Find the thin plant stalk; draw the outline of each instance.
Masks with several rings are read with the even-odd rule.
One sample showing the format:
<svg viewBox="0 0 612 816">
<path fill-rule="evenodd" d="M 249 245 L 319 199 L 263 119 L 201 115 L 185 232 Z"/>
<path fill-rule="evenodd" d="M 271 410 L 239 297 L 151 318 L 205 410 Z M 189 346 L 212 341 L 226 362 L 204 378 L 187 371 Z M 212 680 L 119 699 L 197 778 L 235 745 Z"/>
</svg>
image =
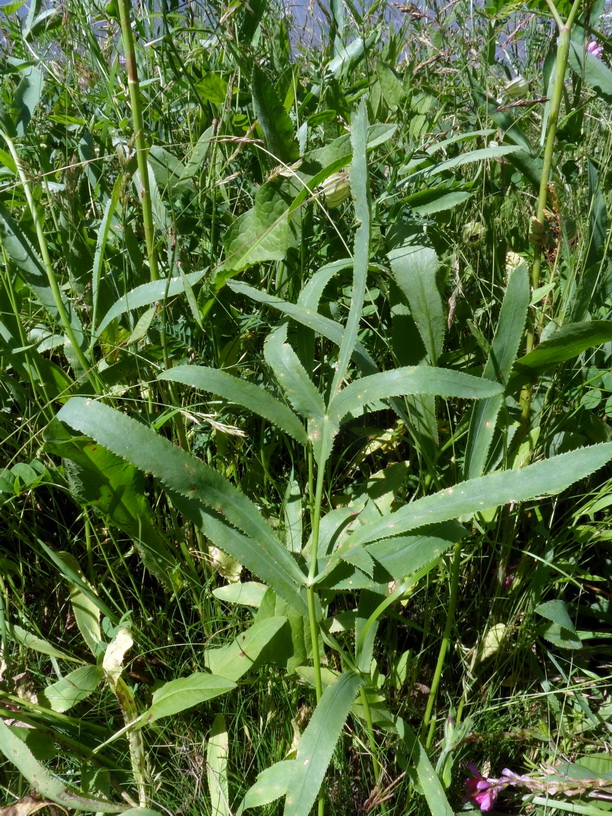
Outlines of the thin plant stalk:
<svg viewBox="0 0 612 816">
<path fill-rule="evenodd" d="M 420 733 L 425 737 L 425 746 L 428 750 L 431 746 L 434 732 L 432 714 L 440 685 L 446 656 L 449 648 L 452 629 L 455 618 L 455 612 L 458 596 L 459 578 L 461 558 L 461 543 L 456 542 L 454 549 L 451 571 L 451 586 L 444 631 L 425 712 Z"/>
<path fill-rule="evenodd" d="M 575 0 L 565 24 L 558 12 L 553 0 L 546 0 L 559 31 L 557 54 L 555 68 L 555 78 L 547 127 L 545 146 L 536 213 L 533 225 L 538 232 L 534 245 L 534 259 L 532 269 L 531 281 L 533 292 L 540 286 L 542 250 L 542 241 L 544 226 L 546 205 L 548 200 L 549 184 L 555 151 L 557 127 L 562 100 L 568 61 L 572 28 L 581 5 L 581 0 Z M 531 385 L 526 385 L 522 390 L 520 398 L 522 432 L 518 434 L 521 440 L 526 433 L 531 403 Z M 526 344 L 526 354 L 532 350 L 536 341 L 536 327 L 533 322 L 527 329 Z"/>
<path fill-rule="evenodd" d="M 6 132 L 0 131 L 7 145 L 15 164 L 35 227 L 39 248 L 50 289 L 62 328 L 73 350 L 79 365 L 89 381 L 95 393 L 100 393 L 101 389 L 100 384 L 91 363 L 86 357 L 77 340 L 62 298 L 59 284 L 53 266 L 49 252 L 39 208 L 34 200 L 28 179 L 19 156 L 12 140 Z"/>
<path fill-rule="evenodd" d="M 153 219 L 147 159 L 148 151 L 144 132 L 139 80 L 135 52 L 134 38 L 132 32 L 129 0 L 118 0 L 118 6 L 124 53 L 128 78 L 128 84 L 134 132 L 134 141 L 141 188 L 140 195 L 144 230 L 151 281 L 159 280 L 159 275 L 155 242 L 155 233 Z"/>
</svg>

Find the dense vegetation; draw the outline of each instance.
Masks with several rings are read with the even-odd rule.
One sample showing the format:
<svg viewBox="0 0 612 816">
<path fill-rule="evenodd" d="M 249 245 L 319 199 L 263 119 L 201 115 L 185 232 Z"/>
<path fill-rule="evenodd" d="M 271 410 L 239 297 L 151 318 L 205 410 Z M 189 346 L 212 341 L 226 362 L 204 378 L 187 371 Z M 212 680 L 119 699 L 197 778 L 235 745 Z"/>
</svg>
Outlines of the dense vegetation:
<svg viewBox="0 0 612 816">
<path fill-rule="evenodd" d="M 416 5 L 374 3 L 366 12 L 347 0 L 291 16 L 267 0 L 186 6 L 71 0 L 56 5 L 22 1 L 1 9 L 0 160 L 0 416 L 3 450 L 0 474 L 0 744 L 4 814 L 24 816 L 36 811 L 231 816 L 256 807 L 264 814 L 435 814 L 499 807 L 503 812 L 602 814 L 612 800 L 612 559 L 610 517 L 612 470 L 612 259 L 607 209 L 612 182 L 612 77 L 605 5 L 600 1 Z"/>
</svg>

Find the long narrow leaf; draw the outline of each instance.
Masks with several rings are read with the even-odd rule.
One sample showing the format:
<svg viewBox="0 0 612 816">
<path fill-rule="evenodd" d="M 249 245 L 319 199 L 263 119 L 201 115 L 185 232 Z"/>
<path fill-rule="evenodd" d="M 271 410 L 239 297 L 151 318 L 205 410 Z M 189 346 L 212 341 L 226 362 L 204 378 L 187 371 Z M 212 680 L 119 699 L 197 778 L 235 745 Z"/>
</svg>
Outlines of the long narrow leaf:
<svg viewBox="0 0 612 816">
<path fill-rule="evenodd" d="M 305 579 L 297 564 L 276 538 L 255 504 L 216 471 L 135 420 L 96 401 L 73 398 L 59 412 L 58 419 L 90 436 L 116 454 L 146 472 L 151 473 L 170 489 L 180 495 L 198 502 L 224 517 L 227 523 L 235 526 L 256 542 L 264 558 L 266 553 L 273 561 L 276 569 L 298 592 Z"/>
<path fill-rule="evenodd" d="M 528 272 L 522 264 L 514 270 L 510 276 L 507 289 L 500 313 L 498 325 L 483 374 L 484 378 L 506 384 L 510 375 L 524 331 L 530 295 Z M 502 394 L 483 400 L 474 406 L 471 418 L 466 449 L 464 472 L 468 478 L 477 478 L 484 472 L 488 453 L 492 442 L 498 415 L 503 403 Z"/>
<path fill-rule="evenodd" d="M 169 380 L 182 383 L 198 389 L 211 392 L 243 407 L 265 418 L 302 444 L 307 444 L 307 437 L 303 424 L 289 408 L 266 391 L 251 383 L 240 379 L 220 370 L 202 366 L 185 365 L 172 368 L 159 375 L 158 379 Z"/>
<path fill-rule="evenodd" d="M 480 512 L 506 503 L 526 501 L 540 496 L 557 494 L 575 482 L 598 470 L 612 458 L 612 443 L 602 443 L 565 453 L 526 467 L 520 470 L 510 470 L 494 473 L 458 484 L 453 487 L 415 501 L 375 523 L 356 531 L 350 539 L 354 546 L 401 534 L 432 524 Z"/>
<path fill-rule="evenodd" d="M 354 700 L 363 682 L 362 678 L 350 671 L 340 676 L 337 681 L 326 689 L 299 743 L 296 760 L 295 770 L 292 774 L 285 805 L 284 816 L 308 816 L 314 803 Z"/>
</svg>

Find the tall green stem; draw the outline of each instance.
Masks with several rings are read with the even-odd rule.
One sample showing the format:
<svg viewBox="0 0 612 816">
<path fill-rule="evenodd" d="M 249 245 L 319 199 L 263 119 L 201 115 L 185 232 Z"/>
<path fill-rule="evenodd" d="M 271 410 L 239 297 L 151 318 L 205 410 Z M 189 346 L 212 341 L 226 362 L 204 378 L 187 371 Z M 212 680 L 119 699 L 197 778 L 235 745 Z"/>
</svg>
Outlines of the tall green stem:
<svg viewBox="0 0 612 816">
<path fill-rule="evenodd" d="M 25 172 L 20 158 L 12 140 L 4 131 L 0 131 L 7 145 L 16 167 L 36 230 L 38 244 L 52 297 L 63 330 L 74 352 L 77 362 L 87 377 L 94 391 L 100 393 L 101 387 L 91 363 L 86 357 L 78 341 L 70 321 L 61 293 L 49 252 L 39 208 L 33 197 L 29 182 Z"/>
<path fill-rule="evenodd" d="M 433 723 L 431 718 L 440 684 L 446 657 L 450 643 L 450 639 L 455 618 L 455 611 L 458 594 L 459 579 L 461 556 L 461 545 L 458 541 L 455 545 L 451 573 L 451 581 L 450 594 L 444 631 L 434 674 L 423 720 L 421 732 L 423 736 L 427 733 L 425 746 L 429 750 L 433 737 Z"/>
<path fill-rule="evenodd" d="M 535 244 L 531 280 L 533 290 L 537 289 L 540 284 L 542 245 L 540 238 L 543 234 L 549 183 L 552 169 L 556 139 L 557 128 L 562 101 L 569 54 L 571 31 L 580 7 L 581 0 L 575 0 L 566 22 L 562 21 L 553 0 L 546 1 L 557 24 L 559 32 L 555 70 L 555 78 L 548 120 L 542 170 L 541 174 L 537 207 L 533 225 L 538 232 Z M 521 427 L 518 437 L 519 442 L 523 439 L 527 431 L 531 402 L 531 384 L 522 389 L 520 398 L 521 408 Z M 532 350 L 536 341 L 536 324 L 532 320 L 527 328 L 526 345 L 526 354 Z"/>
<path fill-rule="evenodd" d="M 130 7 L 129 0 L 118 0 L 118 5 L 124 52 L 128 78 L 128 84 L 134 131 L 137 163 L 140 178 L 141 190 L 140 195 L 147 254 L 150 270 L 150 276 L 152 281 L 159 279 L 152 210 L 147 159 L 148 149 L 144 133 L 140 90 L 133 35 L 131 25 Z"/>
</svg>

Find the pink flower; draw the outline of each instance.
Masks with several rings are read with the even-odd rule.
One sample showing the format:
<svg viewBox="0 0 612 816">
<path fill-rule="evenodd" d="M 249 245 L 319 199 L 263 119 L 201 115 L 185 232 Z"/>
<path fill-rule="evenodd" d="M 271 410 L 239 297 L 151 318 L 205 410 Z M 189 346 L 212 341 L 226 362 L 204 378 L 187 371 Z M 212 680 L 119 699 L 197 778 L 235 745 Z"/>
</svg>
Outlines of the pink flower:
<svg viewBox="0 0 612 816">
<path fill-rule="evenodd" d="M 602 55 L 603 51 L 603 46 L 595 40 L 588 43 L 587 48 L 587 52 L 591 54 L 598 59 Z"/>
<path fill-rule="evenodd" d="M 473 777 L 467 779 L 465 783 L 468 794 L 468 799 L 478 805 L 482 811 L 490 811 L 493 807 L 499 792 L 498 780 L 486 778 L 481 775 L 476 765 L 469 763 L 468 768 Z"/>
</svg>

